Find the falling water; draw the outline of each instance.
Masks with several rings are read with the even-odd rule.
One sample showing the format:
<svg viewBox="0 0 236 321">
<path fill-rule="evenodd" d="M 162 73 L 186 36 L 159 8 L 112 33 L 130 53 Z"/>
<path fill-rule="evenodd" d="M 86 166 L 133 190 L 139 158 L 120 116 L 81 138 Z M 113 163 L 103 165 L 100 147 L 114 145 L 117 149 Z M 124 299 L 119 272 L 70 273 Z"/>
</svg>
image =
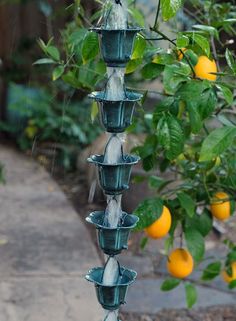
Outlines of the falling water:
<svg viewBox="0 0 236 321">
<path fill-rule="evenodd" d="M 107 202 L 108 204 L 105 213 L 105 220 L 104 225 L 113 228 L 117 227 L 119 225 L 121 216 L 122 214 L 121 203 L 122 195 L 118 195 L 112 196 L 108 195 L 107 198 Z"/>
<path fill-rule="evenodd" d="M 117 284 L 119 275 L 119 267 L 118 263 L 116 259 L 112 257 L 109 257 L 107 261 L 103 276 L 103 284 L 107 286 L 111 286 L 115 284 Z M 105 310 L 105 314 L 106 316 L 105 321 L 117 321 L 118 315 L 118 310 L 114 311 L 111 311 Z"/>
<path fill-rule="evenodd" d="M 107 263 L 106 262 L 106 267 L 104 271 L 103 278 L 103 284 L 107 286 L 110 286 L 116 284 L 118 280 L 119 274 L 119 268 L 117 260 L 113 257 L 109 257 Z"/>
<path fill-rule="evenodd" d="M 115 0 L 111 1 L 110 0 L 111 7 L 110 11 L 108 13 L 106 23 L 106 27 L 109 29 L 113 29 L 117 30 L 122 29 L 126 29 L 127 27 L 128 17 L 128 13 L 127 0 L 124 0 L 116 1 L 120 3 L 118 3 L 117 4 Z"/>
<path fill-rule="evenodd" d="M 111 321 L 116 320 L 114 321 L 118 320 L 118 310 L 113 311 L 109 311 L 105 310 L 106 318 L 104 321 Z"/>
<path fill-rule="evenodd" d="M 111 164 L 116 164 L 121 162 L 122 158 L 122 142 L 118 135 L 112 135 L 111 136 L 107 144 L 104 157 L 104 163 Z"/>
<path fill-rule="evenodd" d="M 106 88 L 106 99 L 113 101 L 119 101 L 125 99 L 124 81 L 125 68 L 119 68 L 107 67 L 108 82 Z M 128 13 L 127 0 L 110 0 L 111 8 L 107 16 L 106 22 L 106 26 L 108 29 L 125 30 L 128 26 Z M 108 204 L 106 209 L 105 222 L 109 227 L 118 227 L 122 213 L 121 204 L 122 195 L 116 195 L 114 196 L 107 196 L 107 202 Z M 112 135 L 106 147 L 106 152 L 104 158 L 104 163 L 111 164 L 116 164 L 122 161 L 122 137 L 116 135 Z M 112 285 L 117 284 L 119 275 L 119 268 L 117 260 L 113 257 L 109 257 L 103 275 L 103 285 Z M 116 321 L 118 318 L 118 310 L 116 311 L 105 311 L 106 315 L 105 321 Z"/>
<path fill-rule="evenodd" d="M 115 101 L 119 101 L 124 99 L 125 98 L 124 85 L 124 79 L 125 69 L 123 68 L 121 68 L 107 67 L 107 71 L 108 81 L 106 87 L 106 99 L 108 100 Z"/>
</svg>

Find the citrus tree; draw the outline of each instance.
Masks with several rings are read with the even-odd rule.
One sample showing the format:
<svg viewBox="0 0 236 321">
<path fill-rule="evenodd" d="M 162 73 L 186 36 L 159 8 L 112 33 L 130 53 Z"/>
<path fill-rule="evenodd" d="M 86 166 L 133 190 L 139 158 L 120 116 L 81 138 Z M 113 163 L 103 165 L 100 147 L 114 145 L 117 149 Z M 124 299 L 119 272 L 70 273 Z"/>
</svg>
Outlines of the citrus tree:
<svg viewBox="0 0 236 321">
<path fill-rule="evenodd" d="M 146 138 L 144 144 L 133 150 L 141 156 L 144 170 L 148 172 L 155 170 L 159 175 L 147 175 L 149 186 L 156 191 L 156 196 L 142 202 L 135 211 L 139 218 L 138 230 L 145 230 L 146 236 L 141 243 L 143 247 L 150 237 L 155 239 L 166 237 L 165 248 L 167 259 L 167 270 L 170 275 L 162 285 L 162 290 L 169 291 L 184 282 L 188 307 L 192 307 L 197 300 L 197 293 L 194 284 L 187 279 L 189 275 L 204 262 L 205 246 L 205 239 L 212 230 L 214 220 L 228 220 L 234 211 L 234 201 L 236 194 L 236 168 L 235 145 L 236 129 L 234 99 L 236 64 L 234 52 L 230 50 L 235 32 L 236 14 L 234 5 L 228 1 L 221 2 L 212 0 L 193 0 L 186 2 L 187 8 L 181 0 L 160 0 L 157 5 L 155 18 L 152 24 L 136 38 L 133 54 L 126 68 L 127 77 L 131 84 L 142 82 L 153 82 L 159 79 L 163 85 L 163 91 L 158 93 L 162 98 L 154 107 L 151 112 L 145 113 L 140 106 L 138 116 L 130 131 L 141 125 L 145 128 Z M 37 64 L 52 64 L 52 79 L 62 81 L 77 89 L 90 91 L 99 85 L 105 78 L 105 64 L 100 60 L 98 38 L 97 34 L 87 30 L 87 26 L 94 23 L 101 15 L 101 9 L 88 20 L 79 0 L 74 3 L 75 20 L 62 33 L 62 51 L 55 47 L 52 39 L 47 43 L 40 41 L 40 45 L 45 55 Z M 223 242 L 228 249 L 227 256 L 210 262 L 204 269 L 201 277 L 202 281 L 210 281 L 221 274 L 231 289 L 236 287 L 236 245 L 229 238 Z M 129 1 L 129 10 L 134 22 L 144 27 L 145 19 L 136 7 L 136 1 Z M 178 31 L 176 25 L 180 11 L 187 24 L 184 29 Z M 169 36 L 162 31 L 163 23 L 168 21 L 173 35 Z M 97 106 L 93 103 L 91 115 L 93 120 L 97 113 Z M 174 173 L 174 179 L 165 179 L 165 171 Z M 168 42 L 168 49 L 160 48 L 160 40 Z M 143 89 L 144 95 L 143 103 L 150 92 Z"/>
</svg>

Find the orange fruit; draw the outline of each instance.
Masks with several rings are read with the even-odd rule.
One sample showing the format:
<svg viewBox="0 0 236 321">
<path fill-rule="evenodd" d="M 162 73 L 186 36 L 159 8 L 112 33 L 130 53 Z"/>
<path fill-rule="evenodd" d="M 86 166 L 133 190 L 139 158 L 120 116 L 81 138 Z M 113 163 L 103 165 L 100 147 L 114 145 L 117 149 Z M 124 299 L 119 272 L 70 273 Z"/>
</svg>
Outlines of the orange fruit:
<svg viewBox="0 0 236 321">
<path fill-rule="evenodd" d="M 161 238 L 167 235 L 170 229 L 172 221 L 171 215 L 169 209 L 165 206 L 163 206 L 163 210 L 161 216 L 153 223 L 148 227 L 145 230 L 146 233 L 150 238 L 157 239 Z"/>
<path fill-rule="evenodd" d="M 226 199 L 229 199 L 229 195 L 227 193 L 221 192 L 217 192 L 213 197 L 210 207 L 212 215 L 219 220 L 223 220 L 221 221 L 228 219 L 230 216 L 231 209 L 230 206 L 230 201 Z"/>
<path fill-rule="evenodd" d="M 217 77 L 216 75 L 210 73 L 212 73 L 212 72 L 216 73 L 217 71 L 217 66 L 215 62 L 215 60 L 211 60 L 206 56 L 200 56 L 197 63 L 194 67 L 194 70 L 197 78 L 206 79 L 212 81 L 216 81 Z"/>
<path fill-rule="evenodd" d="M 167 269 L 170 274 L 174 277 L 182 279 L 188 276 L 192 273 L 194 266 L 194 261 L 192 256 L 188 250 L 182 248 L 178 248 L 178 249 L 173 250 L 168 257 L 167 265 Z"/>
<path fill-rule="evenodd" d="M 181 52 L 179 49 L 177 53 L 178 59 L 180 62 L 182 60 L 184 56 L 182 52 L 186 52 L 188 50 L 185 48 L 181 48 Z"/>
<path fill-rule="evenodd" d="M 236 280 L 236 262 L 234 262 L 231 264 L 232 272 L 232 276 L 229 275 L 226 270 L 222 271 L 222 276 L 223 280 L 227 283 L 231 283 L 232 281 Z"/>
</svg>

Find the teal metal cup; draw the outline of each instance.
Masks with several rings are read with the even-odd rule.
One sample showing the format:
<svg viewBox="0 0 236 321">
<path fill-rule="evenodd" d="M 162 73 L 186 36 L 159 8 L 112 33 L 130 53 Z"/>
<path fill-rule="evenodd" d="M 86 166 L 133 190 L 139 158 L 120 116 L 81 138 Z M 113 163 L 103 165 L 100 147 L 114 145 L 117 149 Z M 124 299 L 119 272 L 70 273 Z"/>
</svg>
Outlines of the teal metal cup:
<svg viewBox="0 0 236 321">
<path fill-rule="evenodd" d="M 120 271 L 118 279 L 115 285 L 108 286 L 103 284 L 103 278 L 104 268 L 98 267 L 99 268 L 94 268 L 87 273 L 86 278 L 90 282 L 94 283 L 97 297 L 99 302 L 105 310 L 113 311 L 118 309 L 121 304 L 125 304 L 126 296 L 128 287 L 132 284 L 136 278 L 137 274 L 135 271 L 127 269 L 123 267 L 120 267 Z"/>
<path fill-rule="evenodd" d="M 138 27 L 133 28 L 129 28 L 122 30 L 116 30 L 108 29 L 104 27 L 99 27 L 89 29 L 96 32 L 100 35 L 100 42 L 101 52 L 104 60 L 107 66 L 114 67 L 123 67 L 127 64 L 131 57 L 133 49 L 134 43 L 135 38 L 138 32 L 139 32 L 143 29 Z"/>
<path fill-rule="evenodd" d="M 131 174 L 131 170 L 133 165 L 137 164 L 140 159 L 140 157 L 133 155 L 123 155 L 122 159 L 119 163 L 113 164 L 109 164 L 104 162 L 104 155 L 94 155 L 88 158 L 88 162 L 92 163 L 96 165 L 98 169 L 99 182 L 101 187 L 107 195 L 113 195 L 120 194 L 129 188 L 129 183 Z"/>
<path fill-rule="evenodd" d="M 100 92 L 93 92 L 88 96 L 93 99 L 97 102 L 99 107 L 100 115 L 101 122 L 107 132 L 114 133 L 120 133 L 125 131 L 127 127 L 131 125 L 134 111 L 135 105 L 137 101 L 141 100 L 142 94 L 130 91 L 126 91 L 125 94 L 126 96 L 124 100 L 118 101 L 111 101 L 106 99 L 106 91 Z"/>
<path fill-rule="evenodd" d="M 86 221 L 96 226 L 98 237 L 98 241 L 100 247 L 106 255 L 113 256 L 119 254 L 123 250 L 128 248 L 128 244 L 129 236 L 131 231 L 136 225 L 139 220 L 137 216 L 129 214 L 123 212 L 121 218 L 120 223 L 117 228 L 112 228 L 105 226 L 104 221 L 105 223 L 105 211 L 97 211 L 91 213 L 86 219 Z"/>
</svg>

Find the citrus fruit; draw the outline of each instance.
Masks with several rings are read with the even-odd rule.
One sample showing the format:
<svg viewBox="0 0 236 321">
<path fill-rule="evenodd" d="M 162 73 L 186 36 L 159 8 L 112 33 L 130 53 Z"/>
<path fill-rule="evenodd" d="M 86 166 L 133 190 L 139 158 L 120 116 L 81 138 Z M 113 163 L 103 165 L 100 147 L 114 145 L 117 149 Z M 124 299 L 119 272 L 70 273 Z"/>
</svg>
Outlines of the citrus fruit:
<svg viewBox="0 0 236 321">
<path fill-rule="evenodd" d="M 222 271 L 222 276 L 223 280 L 227 283 L 229 283 L 235 280 L 236 280 L 236 262 L 233 262 L 231 265 L 232 271 L 232 275 L 230 276 L 227 272 L 226 270 Z"/>
<path fill-rule="evenodd" d="M 153 223 L 148 227 L 145 230 L 146 234 L 150 237 L 154 239 L 162 238 L 163 237 L 169 232 L 171 226 L 172 218 L 171 220 L 171 215 L 169 209 L 165 206 L 164 205 L 163 210 L 161 216 Z"/>
<path fill-rule="evenodd" d="M 212 215 L 219 220 L 225 220 L 229 218 L 230 216 L 230 205 L 229 196 L 227 193 L 221 192 L 217 192 L 213 197 L 210 207 Z"/>
<path fill-rule="evenodd" d="M 181 52 L 179 49 L 177 53 L 178 59 L 180 62 L 182 60 L 184 56 L 183 53 L 187 51 L 187 49 L 185 48 L 181 48 Z"/>
<path fill-rule="evenodd" d="M 212 81 L 216 81 L 217 76 L 210 73 L 215 73 L 217 72 L 217 68 L 216 64 L 214 60 L 210 60 L 207 56 L 200 56 L 197 63 L 194 67 L 194 69 L 196 77 L 203 79 L 206 79 Z"/>
<path fill-rule="evenodd" d="M 170 274 L 174 277 L 182 279 L 188 276 L 192 273 L 194 266 L 194 261 L 191 255 L 188 250 L 182 248 L 178 248 L 178 249 L 173 250 L 170 254 L 168 258 L 167 265 L 167 269 Z"/>
</svg>

